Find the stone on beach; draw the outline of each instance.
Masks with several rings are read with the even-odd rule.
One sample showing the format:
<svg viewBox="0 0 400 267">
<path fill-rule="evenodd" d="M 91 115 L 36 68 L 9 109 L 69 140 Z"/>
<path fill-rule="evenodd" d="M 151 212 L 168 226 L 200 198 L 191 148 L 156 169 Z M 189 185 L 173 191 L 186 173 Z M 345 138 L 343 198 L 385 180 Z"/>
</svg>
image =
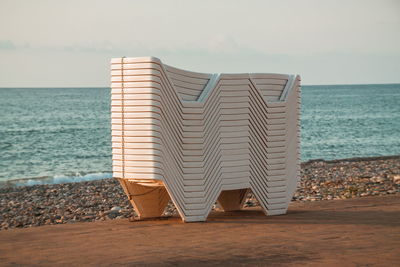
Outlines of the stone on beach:
<svg viewBox="0 0 400 267">
<path fill-rule="evenodd" d="M 28 227 L 52 224 L 74 223 L 80 221 L 93 221 L 135 217 L 136 215 L 117 180 L 113 179 L 73 183 L 29 186 L 25 187 L 10 187 L 0 188 L 0 229 L 5 229 L 19 227 Z M 389 157 L 341 160 L 328 161 L 316 160 L 302 163 L 301 180 L 299 187 L 293 198 L 293 201 L 311 201 L 330 200 L 383 195 L 400 193 L 400 156 Z M 257 200 L 250 193 L 244 203 L 245 208 L 259 205 Z M 170 216 L 177 212 L 171 202 L 164 212 L 164 216 Z"/>
</svg>

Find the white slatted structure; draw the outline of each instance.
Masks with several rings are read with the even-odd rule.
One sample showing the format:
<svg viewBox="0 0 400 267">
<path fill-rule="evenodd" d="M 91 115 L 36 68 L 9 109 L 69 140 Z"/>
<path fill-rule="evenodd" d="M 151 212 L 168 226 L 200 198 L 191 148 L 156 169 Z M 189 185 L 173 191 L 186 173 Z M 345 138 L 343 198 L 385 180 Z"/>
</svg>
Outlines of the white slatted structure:
<svg viewBox="0 0 400 267">
<path fill-rule="evenodd" d="M 252 190 L 267 215 L 284 214 L 297 186 L 300 175 L 299 144 L 300 76 L 277 74 L 209 74 L 190 72 L 165 65 L 159 59 L 152 57 L 141 58 L 116 58 L 111 60 L 112 88 L 112 134 L 113 174 L 120 182 L 140 218 L 155 217 L 160 216 L 169 200 L 173 201 L 184 222 L 204 221 L 217 200 L 225 211 L 240 209 L 248 190 Z"/>
</svg>

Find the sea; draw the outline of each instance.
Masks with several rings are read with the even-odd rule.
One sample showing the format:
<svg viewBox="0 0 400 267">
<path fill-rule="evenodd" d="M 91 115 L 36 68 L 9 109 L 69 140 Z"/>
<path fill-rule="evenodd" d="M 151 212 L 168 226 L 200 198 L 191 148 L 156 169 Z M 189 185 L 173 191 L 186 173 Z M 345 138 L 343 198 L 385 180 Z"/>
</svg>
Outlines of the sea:
<svg viewBox="0 0 400 267">
<path fill-rule="evenodd" d="M 110 114 L 110 88 L 0 88 L 0 185 L 30 185 L 86 181 L 112 177 Z M 400 84 L 366 84 L 364 85 L 326 85 L 302 86 L 301 129 L 301 160 L 322 159 L 326 160 L 359 157 L 400 155 Z"/>
</svg>

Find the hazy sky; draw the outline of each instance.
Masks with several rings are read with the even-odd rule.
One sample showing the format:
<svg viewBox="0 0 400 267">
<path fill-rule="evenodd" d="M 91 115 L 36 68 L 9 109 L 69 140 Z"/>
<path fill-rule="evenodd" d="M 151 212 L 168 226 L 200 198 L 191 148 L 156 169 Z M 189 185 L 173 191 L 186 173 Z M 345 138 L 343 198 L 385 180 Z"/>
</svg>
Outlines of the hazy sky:
<svg viewBox="0 0 400 267">
<path fill-rule="evenodd" d="M 257 72 L 296 73 L 302 76 L 303 84 L 391 83 L 400 83 L 400 1 L 319 1 L 232 1 L 203 1 L 132 1 L 36 1 L 0 0 L 0 87 L 109 86 L 109 62 L 112 57 L 158 56 L 165 64 L 200 72 Z"/>
</svg>

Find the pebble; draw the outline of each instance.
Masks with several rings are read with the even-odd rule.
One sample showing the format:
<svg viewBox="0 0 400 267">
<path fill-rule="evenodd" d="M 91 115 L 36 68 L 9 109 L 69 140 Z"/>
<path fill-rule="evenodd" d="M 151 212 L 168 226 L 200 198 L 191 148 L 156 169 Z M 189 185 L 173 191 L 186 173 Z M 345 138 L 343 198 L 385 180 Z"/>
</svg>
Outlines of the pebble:
<svg viewBox="0 0 400 267">
<path fill-rule="evenodd" d="M 119 212 L 123 209 L 121 207 L 117 206 L 114 207 L 110 209 L 112 210 L 110 211 L 115 212 Z"/>
<path fill-rule="evenodd" d="M 57 224 L 72 223 L 82 221 L 101 221 L 113 219 L 134 218 L 136 214 L 117 180 L 113 179 L 102 180 L 74 183 L 17 187 L 6 187 L 0 188 L 0 230 L 4 229 L 38 226 L 50 224 Z M 301 164 L 301 180 L 297 191 L 294 195 L 293 201 L 306 201 L 335 200 L 359 197 L 374 196 L 400 193 L 400 156 L 390 158 L 358 159 L 328 161 L 320 160 L 309 161 Z M 252 193 L 249 193 L 244 203 L 245 207 L 258 206 L 258 202 Z M 163 216 L 171 216 L 177 213 L 173 204 L 169 202 Z M 218 209 L 218 205 L 215 205 L 214 209 Z"/>
</svg>

